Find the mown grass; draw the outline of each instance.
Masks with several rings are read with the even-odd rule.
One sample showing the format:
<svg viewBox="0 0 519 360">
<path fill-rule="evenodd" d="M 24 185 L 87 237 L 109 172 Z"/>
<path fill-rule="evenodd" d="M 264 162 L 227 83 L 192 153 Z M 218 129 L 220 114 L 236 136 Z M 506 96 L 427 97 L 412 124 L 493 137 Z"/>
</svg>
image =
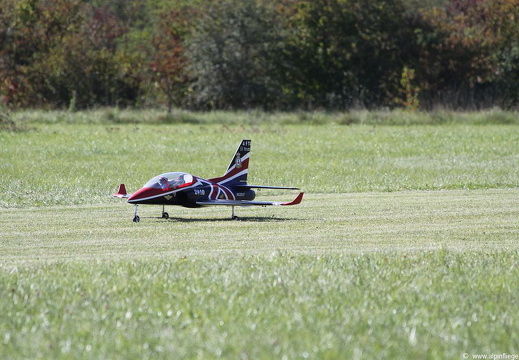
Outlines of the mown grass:
<svg viewBox="0 0 519 360">
<path fill-rule="evenodd" d="M 0 285 L 3 291 L 0 333 L 4 335 L 0 351 L 2 358 L 311 358 L 458 358 L 464 353 L 514 353 L 518 350 L 517 281 L 519 260 L 517 218 L 519 207 L 517 188 L 492 190 L 337 194 L 310 194 L 302 205 L 291 208 L 241 209 L 241 221 L 230 221 L 226 209 L 171 209 L 174 219 L 160 220 L 158 207 L 142 208 L 143 219 L 138 225 L 131 222 L 132 208 L 122 204 L 1 210 L 0 215 L 2 229 Z"/>
<path fill-rule="evenodd" d="M 3 209 L 0 213 L 0 224 L 3 230 L 0 262 L 9 272 L 13 267 L 37 266 L 54 261 L 74 261 L 115 260 L 185 256 L 260 254 L 268 255 L 277 250 L 318 255 L 324 253 L 405 252 L 445 249 L 457 251 L 480 250 L 513 250 L 517 248 L 518 229 L 516 220 L 519 210 L 518 189 L 498 189 L 492 190 L 374 193 L 334 194 L 306 194 L 302 204 L 294 207 L 242 208 L 235 211 L 242 221 L 230 221 L 231 209 L 218 207 L 198 209 L 187 209 L 179 207 L 166 207 L 172 219 L 166 220 L 160 218 L 161 208 L 156 206 L 140 206 L 141 224 L 132 223 L 133 207 L 114 198 L 103 205 Z M 277 198 L 289 198 L 289 195 L 278 195 Z"/>
<path fill-rule="evenodd" d="M 97 120 L 81 113 L 85 120 L 52 119 L 32 118 L 14 114 L 14 126 L 0 133 L 0 293 L 0 359 L 207 358 L 271 359 L 462 358 L 464 354 L 515 354 L 519 353 L 517 286 L 519 255 L 518 127 L 506 119 L 483 125 L 474 120 L 406 122 L 384 126 L 375 122 L 325 121 L 263 121 L 251 122 L 204 120 L 161 121 Z M 126 182 L 131 192 L 157 173 L 182 169 L 204 177 L 222 174 L 241 138 L 253 139 L 249 181 L 259 184 L 302 186 L 307 193 L 302 204 L 296 207 L 237 209 L 241 221 L 230 221 L 229 208 L 168 209 L 172 219 L 162 220 L 159 207 L 140 207 L 141 223 L 132 223 L 132 206 L 110 197 L 119 182 Z M 290 199 L 294 193 L 261 191 L 259 198 Z"/>
</svg>

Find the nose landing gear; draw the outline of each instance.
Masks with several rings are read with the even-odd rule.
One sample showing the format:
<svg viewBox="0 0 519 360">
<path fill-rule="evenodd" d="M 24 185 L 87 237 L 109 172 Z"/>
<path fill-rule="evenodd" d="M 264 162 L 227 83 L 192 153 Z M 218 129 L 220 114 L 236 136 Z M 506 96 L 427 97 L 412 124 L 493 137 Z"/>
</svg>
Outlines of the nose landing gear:
<svg viewBox="0 0 519 360">
<path fill-rule="evenodd" d="M 133 222 L 138 223 L 140 222 L 140 218 L 137 214 L 138 209 L 138 205 L 136 203 L 134 206 L 134 213 Z M 163 206 L 162 213 L 161 212 L 161 217 L 164 219 L 169 219 L 169 215 L 166 211 L 165 213 L 165 206 Z"/>
</svg>

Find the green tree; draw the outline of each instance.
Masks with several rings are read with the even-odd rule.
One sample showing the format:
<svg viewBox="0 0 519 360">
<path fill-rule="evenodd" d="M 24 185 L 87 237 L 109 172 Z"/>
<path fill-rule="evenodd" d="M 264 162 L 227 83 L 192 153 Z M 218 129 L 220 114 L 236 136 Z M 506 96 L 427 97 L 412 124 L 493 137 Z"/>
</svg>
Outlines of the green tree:
<svg viewBox="0 0 519 360">
<path fill-rule="evenodd" d="M 339 0 L 309 1 L 300 0 L 297 5 L 298 13 L 290 19 L 291 27 L 295 29 L 291 41 L 293 67 L 292 84 L 295 88 L 294 93 L 308 106 L 323 106 L 327 108 L 346 108 L 359 105 L 369 107 L 383 106 L 390 103 L 392 84 L 398 84 L 403 67 L 415 56 L 412 49 L 415 39 L 413 31 L 414 23 L 400 0 Z"/>
<path fill-rule="evenodd" d="M 98 106 L 110 106 L 119 105 L 127 95 L 127 85 L 119 62 L 117 49 L 118 41 L 127 30 L 107 8 L 97 8 L 83 7 L 84 20 L 80 30 L 76 32 L 67 32 L 53 48 L 47 54 L 43 54 L 38 65 L 35 70 L 46 71 L 47 75 L 39 73 L 45 80 L 43 92 L 47 94 L 47 101 L 59 107 L 67 106 L 72 102 L 79 108 Z"/>
<path fill-rule="evenodd" d="M 197 25 L 194 33 L 190 39 L 188 56 L 190 73 L 193 79 L 189 101 L 189 105 L 201 108 L 231 108 L 235 109 L 261 107 L 267 109 L 278 103 L 280 97 L 282 97 L 279 73 L 279 54 L 284 43 L 282 23 L 279 15 L 275 10 L 274 2 L 263 1 L 259 0 L 255 1 L 226 0 L 209 5 Z"/>
<path fill-rule="evenodd" d="M 488 21 L 490 24 L 489 28 L 493 29 L 492 34 L 495 39 L 494 61 L 497 65 L 494 69 L 493 74 L 496 94 L 499 99 L 495 102 L 503 108 L 512 108 L 519 105 L 519 0 L 507 0 L 505 1 L 495 1 L 490 4 L 489 9 Z"/>
</svg>

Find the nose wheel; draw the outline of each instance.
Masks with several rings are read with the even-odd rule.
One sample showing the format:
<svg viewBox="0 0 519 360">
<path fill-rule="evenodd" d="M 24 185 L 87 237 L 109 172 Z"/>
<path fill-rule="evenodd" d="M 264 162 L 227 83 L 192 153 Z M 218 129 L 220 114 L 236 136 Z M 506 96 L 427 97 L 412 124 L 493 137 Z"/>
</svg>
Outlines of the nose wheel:
<svg viewBox="0 0 519 360">
<path fill-rule="evenodd" d="M 140 222 L 140 218 L 137 214 L 138 210 L 138 206 L 136 203 L 134 206 L 134 214 L 133 221 L 134 223 L 138 223 Z M 161 217 L 164 219 L 169 219 L 169 215 L 166 211 L 165 213 L 165 208 L 163 205 L 162 214 L 161 212 Z"/>
</svg>

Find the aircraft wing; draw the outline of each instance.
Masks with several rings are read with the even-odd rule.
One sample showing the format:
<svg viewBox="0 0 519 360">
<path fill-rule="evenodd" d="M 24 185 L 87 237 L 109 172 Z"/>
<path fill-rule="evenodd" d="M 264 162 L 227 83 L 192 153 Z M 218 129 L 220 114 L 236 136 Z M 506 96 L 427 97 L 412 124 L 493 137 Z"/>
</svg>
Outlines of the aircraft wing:
<svg viewBox="0 0 519 360">
<path fill-rule="evenodd" d="M 208 206 L 220 205 L 225 206 L 240 206 L 244 207 L 251 206 L 283 206 L 296 205 L 301 203 L 304 194 L 302 191 L 293 201 L 289 202 L 282 202 L 260 201 L 256 201 L 234 200 L 212 200 L 202 201 L 196 202 L 197 205 Z"/>
<path fill-rule="evenodd" d="M 284 187 L 274 186 L 254 185 L 245 184 L 243 185 L 235 185 L 236 188 L 249 189 L 253 188 L 264 189 L 274 189 L 293 190 L 300 190 L 300 188 L 294 187 Z"/>
</svg>

